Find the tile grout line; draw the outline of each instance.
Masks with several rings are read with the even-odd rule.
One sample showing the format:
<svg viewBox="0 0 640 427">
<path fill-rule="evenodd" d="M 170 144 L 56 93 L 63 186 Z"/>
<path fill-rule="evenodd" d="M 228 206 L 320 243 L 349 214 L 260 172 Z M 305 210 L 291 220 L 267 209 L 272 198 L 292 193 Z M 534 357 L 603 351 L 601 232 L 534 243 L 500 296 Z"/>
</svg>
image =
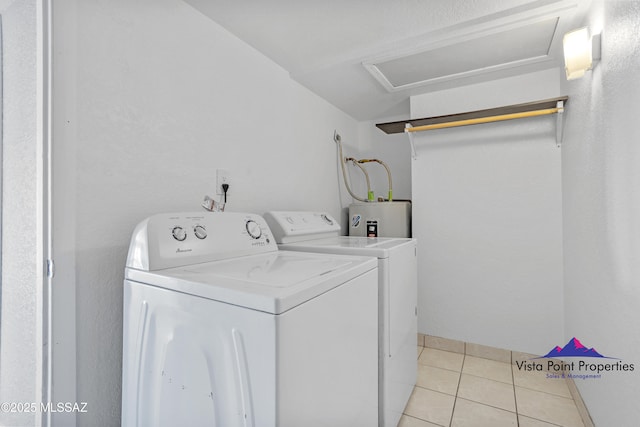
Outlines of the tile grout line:
<svg viewBox="0 0 640 427">
<path fill-rule="evenodd" d="M 451 419 L 448 424 L 448 425 L 445 426 L 443 425 L 427 419 L 421 418 L 418 416 L 410 415 L 403 411 L 402 415 L 404 415 L 413 418 L 442 427 L 451 427 Z M 455 402 L 456 396 L 451 395 L 447 393 L 441 392 L 443 391 L 434 390 L 424 387 L 416 385 L 415 384 L 414 389 L 415 390 L 416 388 L 420 389 L 446 396 L 450 397 L 454 397 L 454 405 L 455 407 Z M 453 414 L 453 409 L 451 414 L 452 416 Z"/>
<path fill-rule="evenodd" d="M 461 369 L 459 378 L 458 385 L 454 402 L 454 411 L 452 411 L 452 416 L 450 424 L 450 427 L 452 427 L 453 419 L 453 412 L 455 412 L 455 405 L 458 399 L 458 398 L 481 405 L 496 409 L 502 411 L 507 412 L 511 412 L 509 410 L 482 402 L 467 398 L 463 398 L 458 396 L 460 385 L 464 368 L 464 364 L 466 360 L 467 355 L 465 346 L 465 353 L 463 353 L 463 361 Z M 509 384 L 503 382 L 484 377 L 471 374 L 465 374 L 467 375 L 492 381 L 503 384 Z M 515 413 L 516 419 L 519 427 L 519 423 L 517 409 L 517 404 Z M 514 405 L 515 403 L 515 388 L 514 384 L 510 384 L 514 387 Z M 510 372 L 513 378 L 513 371 Z"/>
<path fill-rule="evenodd" d="M 464 368 L 464 366 L 466 355 L 466 343 L 464 343 L 464 351 L 462 359 L 462 363 L 460 367 L 460 374 L 458 379 L 458 383 L 456 389 L 456 393 L 454 398 L 454 402 L 453 406 L 449 423 L 449 427 L 452 427 L 453 421 L 453 416 L 455 412 L 456 404 L 457 403 L 459 390 L 462 377 L 462 372 Z"/>
<path fill-rule="evenodd" d="M 543 390 L 533 388 L 520 385 L 517 387 L 531 391 L 540 393 L 554 397 L 559 398 L 570 400 L 575 401 L 572 396 L 566 396 L 550 392 Z"/>
<path fill-rule="evenodd" d="M 443 391 L 419 385 L 415 385 L 414 387 L 448 396 L 454 397 L 456 399 L 460 398 L 461 399 L 479 404 L 485 406 L 491 407 L 502 411 L 514 413 L 516 412 L 505 408 L 473 399 L 468 397 L 460 397 L 458 394 L 461 381 L 461 377 L 462 373 L 460 372 L 458 383 L 455 394 L 451 394 Z M 470 376 L 500 383 L 500 384 L 513 385 L 508 383 L 499 382 L 488 378 L 475 376 L 470 374 L 464 374 Z M 454 370 L 449 372 L 455 372 Z"/>
<path fill-rule="evenodd" d="M 517 398 L 516 391 L 515 377 L 513 369 L 513 352 L 511 352 L 511 373 L 513 389 L 514 402 L 516 415 L 516 422 L 518 427 L 520 426 L 520 419 L 518 409 L 518 402 Z"/>
<path fill-rule="evenodd" d="M 575 405 L 582 420 L 584 427 L 594 427 L 594 423 L 581 395 L 574 380 L 566 376 L 565 381 Z M 567 372 L 565 369 L 565 373 Z"/>
<path fill-rule="evenodd" d="M 427 420 L 404 413 L 402 415 L 406 417 L 421 421 L 429 423 L 440 426 L 440 424 L 437 424 Z M 444 427 L 446 426 L 441 426 Z"/>
<path fill-rule="evenodd" d="M 512 381 L 512 383 L 508 383 L 504 381 L 497 380 L 493 378 L 489 378 L 489 377 L 477 374 L 467 373 L 464 374 L 472 377 L 479 378 L 490 381 L 502 384 L 513 385 L 514 385 Z"/>
<path fill-rule="evenodd" d="M 459 397 L 459 399 L 463 400 L 477 404 L 481 406 L 492 408 L 503 412 L 506 412 L 517 415 L 517 413 L 516 412 L 493 405 L 477 401 L 470 398 L 467 398 Z M 455 399 L 458 399 L 457 395 Z"/>
</svg>

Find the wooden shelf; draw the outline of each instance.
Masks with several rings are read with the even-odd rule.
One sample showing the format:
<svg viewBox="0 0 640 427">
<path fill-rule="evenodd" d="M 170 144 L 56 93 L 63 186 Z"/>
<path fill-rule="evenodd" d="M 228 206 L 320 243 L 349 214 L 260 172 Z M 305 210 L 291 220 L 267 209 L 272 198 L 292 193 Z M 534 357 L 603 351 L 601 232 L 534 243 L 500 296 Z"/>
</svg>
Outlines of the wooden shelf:
<svg viewBox="0 0 640 427">
<path fill-rule="evenodd" d="M 440 127 L 450 127 L 470 125 L 484 122 L 506 120 L 528 116 L 539 115 L 532 112 L 540 112 L 544 110 L 550 110 L 557 109 L 558 102 L 562 102 L 562 105 L 566 104 L 568 96 L 554 98 L 521 104 L 519 104 L 482 110 L 473 111 L 455 114 L 408 120 L 376 124 L 377 127 L 388 134 L 404 133 L 408 125 L 414 128 L 433 125 L 448 124 Z M 549 114 L 556 111 L 552 111 L 541 114 Z M 521 114 L 519 113 L 533 113 L 531 114 Z"/>
</svg>

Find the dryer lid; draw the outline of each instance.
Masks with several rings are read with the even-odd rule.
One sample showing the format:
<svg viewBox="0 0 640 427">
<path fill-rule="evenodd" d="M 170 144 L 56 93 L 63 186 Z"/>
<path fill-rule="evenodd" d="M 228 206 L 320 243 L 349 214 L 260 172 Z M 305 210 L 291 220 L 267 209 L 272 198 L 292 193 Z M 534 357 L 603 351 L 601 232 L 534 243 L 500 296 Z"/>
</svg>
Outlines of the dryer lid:
<svg viewBox="0 0 640 427">
<path fill-rule="evenodd" d="M 376 238 L 349 236 L 337 236 L 278 245 L 281 250 L 315 252 L 368 256 L 374 256 L 378 258 L 389 258 L 390 252 L 397 248 L 409 244 L 415 245 L 415 239 L 407 238 Z"/>
</svg>

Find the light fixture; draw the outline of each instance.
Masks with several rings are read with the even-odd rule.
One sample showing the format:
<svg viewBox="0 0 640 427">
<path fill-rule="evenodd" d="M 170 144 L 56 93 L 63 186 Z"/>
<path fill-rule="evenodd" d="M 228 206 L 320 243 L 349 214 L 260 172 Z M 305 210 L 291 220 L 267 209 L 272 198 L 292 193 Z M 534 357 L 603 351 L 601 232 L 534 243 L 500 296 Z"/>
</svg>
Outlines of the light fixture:
<svg viewBox="0 0 640 427">
<path fill-rule="evenodd" d="M 566 76 L 567 80 L 577 79 L 583 76 L 587 70 L 592 69 L 594 60 L 600 57 L 599 35 L 590 37 L 588 28 L 584 27 L 566 33 L 563 39 L 563 45 Z"/>
</svg>

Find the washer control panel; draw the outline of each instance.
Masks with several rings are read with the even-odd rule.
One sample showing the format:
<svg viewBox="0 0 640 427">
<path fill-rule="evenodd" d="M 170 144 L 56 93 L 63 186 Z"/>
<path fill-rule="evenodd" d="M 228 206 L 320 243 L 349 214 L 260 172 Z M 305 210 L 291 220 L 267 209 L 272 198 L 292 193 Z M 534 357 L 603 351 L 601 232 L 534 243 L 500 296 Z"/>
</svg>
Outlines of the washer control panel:
<svg viewBox="0 0 640 427">
<path fill-rule="evenodd" d="M 255 239 L 259 239 L 262 235 L 262 230 L 260 226 L 256 221 L 252 220 L 247 220 L 245 225 L 248 233 L 251 237 Z"/>
<path fill-rule="evenodd" d="M 129 250 L 127 267 L 149 270 L 182 266 L 277 250 L 277 245 L 265 220 L 259 215 L 243 213 L 215 212 L 196 212 L 192 213 L 161 214 L 150 217 L 141 222 L 134 231 Z"/>
<path fill-rule="evenodd" d="M 172 231 L 172 235 L 174 239 L 181 242 L 186 240 L 189 232 L 183 227 L 178 225 L 178 226 L 173 227 Z M 206 239 L 207 235 L 205 226 L 198 224 L 193 227 L 193 234 L 196 238 L 201 239 Z"/>
<path fill-rule="evenodd" d="M 194 235 L 199 239 L 205 239 L 207 236 L 207 234 L 205 226 L 199 224 L 194 227 Z"/>
<path fill-rule="evenodd" d="M 172 234 L 174 238 L 178 241 L 183 241 L 186 239 L 187 235 L 186 231 L 181 226 L 177 226 L 172 229 Z"/>
</svg>

